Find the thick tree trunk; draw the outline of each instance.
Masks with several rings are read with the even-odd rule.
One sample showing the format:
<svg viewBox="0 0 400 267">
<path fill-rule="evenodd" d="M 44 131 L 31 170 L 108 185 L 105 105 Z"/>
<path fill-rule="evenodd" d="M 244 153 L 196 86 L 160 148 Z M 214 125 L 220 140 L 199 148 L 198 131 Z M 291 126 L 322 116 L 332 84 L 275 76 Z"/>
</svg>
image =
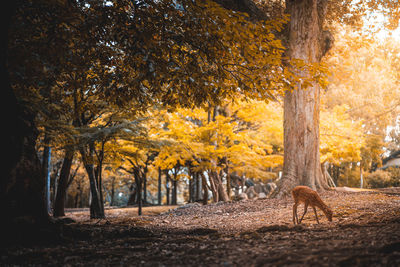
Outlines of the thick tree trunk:
<svg viewBox="0 0 400 267">
<path fill-rule="evenodd" d="M 35 115 L 20 107 L 10 84 L 7 66 L 8 31 L 11 24 L 11 18 L 14 13 L 17 1 L 7 1 L 2 5 L 1 18 L 2 26 L 1 35 L 2 37 L 0 53 L 0 73 L 2 89 L 1 90 L 2 112 L 3 116 L 2 123 L 7 126 L 3 131 L 2 142 L 3 154 L 6 156 L 2 158 L 4 168 L 0 180 L 0 205 L 2 216 L 2 223 L 8 226 L 0 228 L 0 232 L 3 241 L 14 234 L 13 230 L 20 231 L 25 229 L 16 229 L 15 220 L 18 218 L 28 218 L 36 223 L 46 223 L 50 222 L 45 201 L 45 187 L 44 174 L 39 160 L 36 153 L 35 146 L 37 134 L 37 130 L 34 124 Z"/>
<path fill-rule="evenodd" d="M 54 217 L 58 217 L 65 216 L 64 208 L 65 206 L 65 200 L 67 187 L 74 154 L 74 150 L 66 148 L 65 154 L 62 167 L 60 173 L 59 182 L 57 188 L 57 192 L 55 198 L 53 215 Z"/>
<path fill-rule="evenodd" d="M 307 86 L 300 80 L 295 86 L 294 90 L 285 92 L 284 105 L 284 159 L 283 176 L 276 194 L 278 196 L 288 195 L 293 187 L 297 185 L 305 185 L 314 189 L 327 187 L 325 183 L 322 183 L 321 176 L 319 145 L 320 140 L 319 133 L 319 119 L 320 87 L 316 82 L 312 82 Z M 329 48 L 330 44 L 329 42 L 330 35 L 322 31 L 323 21 L 325 17 L 327 1 L 321 0 L 286 0 L 287 10 L 290 15 L 290 21 L 288 27 L 288 40 L 287 55 L 291 60 L 298 59 L 303 60 L 306 64 L 318 63 Z M 288 66 L 296 74 L 304 77 L 309 78 L 309 73 L 304 70 L 299 70 L 292 66 Z"/>
</svg>

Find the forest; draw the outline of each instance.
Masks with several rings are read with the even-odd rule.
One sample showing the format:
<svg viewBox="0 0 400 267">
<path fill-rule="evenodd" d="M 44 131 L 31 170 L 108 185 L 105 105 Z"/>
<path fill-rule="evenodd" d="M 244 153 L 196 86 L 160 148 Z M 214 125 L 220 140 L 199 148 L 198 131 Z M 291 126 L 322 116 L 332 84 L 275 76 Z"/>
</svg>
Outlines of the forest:
<svg viewBox="0 0 400 267">
<path fill-rule="evenodd" d="M 167 0 L 20 0 L 7 2 L 2 12 L 1 73 L 4 133 L 4 172 L 0 181 L 0 203 L 2 218 L 0 249 L 0 266 L 88 265 L 113 266 L 279 266 L 294 265 L 365 266 L 398 266 L 400 262 L 400 7 L 399 1 L 340 0 Z"/>
</svg>

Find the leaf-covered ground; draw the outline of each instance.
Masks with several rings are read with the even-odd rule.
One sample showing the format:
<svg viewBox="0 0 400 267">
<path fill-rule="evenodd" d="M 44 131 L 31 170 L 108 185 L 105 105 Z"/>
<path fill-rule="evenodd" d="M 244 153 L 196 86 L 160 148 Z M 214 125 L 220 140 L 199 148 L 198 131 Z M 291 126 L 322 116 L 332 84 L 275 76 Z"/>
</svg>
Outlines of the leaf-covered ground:
<svg viewBox="0 0 400 267">
<path fill-rule="evenodd" d="M 135 208 L 115 209 L 107 210 L 107 220 L 88 220 L 88 210 L 71 212 L 67 214 L 77 222 L 62 226 L 62 236 L 53 242 L 44 242 L 32 244 L 15 244 L 1 248 L 0 266 L 15 265 L 94 266 L 92 265 L 109 266 L 121 265 L 128 266 L 274 266 L 292 265 L 338 266 L 400 266 L 400 189 L 391 189 L 380 192 L 342 192 L 330 191 L 322 193 L 322 197 L 334 211 L 333 222 L 328 222 L 320 211 L 319 216 L 321 224 L 317 225 L 311 208 L 301 226 L 292 226 L 292 199 L 263 199 L 205 205 L 190 204 L 179 207 L 145 207 L 145 216 L 137 217 Z M 300 207 L 299 214 L 303 213 Z"/>
</svg>

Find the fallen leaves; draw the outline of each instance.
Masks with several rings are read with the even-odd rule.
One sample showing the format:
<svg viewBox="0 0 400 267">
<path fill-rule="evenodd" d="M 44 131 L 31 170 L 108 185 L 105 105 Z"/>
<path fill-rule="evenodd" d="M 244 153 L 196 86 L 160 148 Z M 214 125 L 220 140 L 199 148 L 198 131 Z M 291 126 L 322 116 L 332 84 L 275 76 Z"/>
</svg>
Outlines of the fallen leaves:
<svg viewBox="0 0 400 267">
<path fill-rule="evenodd" d="M 84 215 L 70 214 L 79 222 L 65 225 L 63 234 L 65 238 L 63 242 L 47 246 L 10 247 L 1 250 L 2 256 L 0 260 L 2 265 L 94 265 L 132 265 L 139 266 L 170 265 L 177 266 L 222 265 L 230 266 L 255 265 L 271 265 L 275 266 L 295 264 L 302 265 L 387 265 L 398 266 L 400 261 L 400 197 L 393 188 L 389 194 L 374 192 L 341 192 L 329 191 L 321 193 L 321 197 L 334 209 L 334 221 L 329 223 L 319 211 L 320 224 L 316 224 L 312 210 L 307 214 L 301 225 L 292 225 L 292 199 L 263 199 L 211 204 L 205 206 L 194 204 L 186 205 L 175 209 L 167 208 L 159 208 L 159 215 L 135 216 L 132 208 L 113 210 L 111 214 L 118 214 L 118 218 L 111 216 L 104 220 L 87 220 Z"/>
</svg>

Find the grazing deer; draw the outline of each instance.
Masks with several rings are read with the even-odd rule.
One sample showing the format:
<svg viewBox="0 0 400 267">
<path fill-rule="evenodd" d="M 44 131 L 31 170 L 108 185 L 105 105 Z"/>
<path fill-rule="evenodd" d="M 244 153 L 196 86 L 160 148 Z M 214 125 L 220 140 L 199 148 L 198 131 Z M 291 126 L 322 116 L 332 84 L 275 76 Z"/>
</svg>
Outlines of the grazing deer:
<svg viewBox="0 0 400 267">
<path fill-rule="evenodd" d="M 322 210 L 329 221 L 332 221 L 332 211 L 322 200 L 319 196 L 317 192 L 306 186 L 296 186 L 292 191 L 292 195 L 294 199 L 293 212 L 293 224 L 300 224 L 303 218 L 307 211 L 309 204 L 313 208 L 317 222 L 319 225 L 318 215 L 317 217 L 316 207 Z M 304 203 L 304 213 L 300 220 L 298 220 L 297 213 L 297 207 L 300 203 Z"/>
</svg>

